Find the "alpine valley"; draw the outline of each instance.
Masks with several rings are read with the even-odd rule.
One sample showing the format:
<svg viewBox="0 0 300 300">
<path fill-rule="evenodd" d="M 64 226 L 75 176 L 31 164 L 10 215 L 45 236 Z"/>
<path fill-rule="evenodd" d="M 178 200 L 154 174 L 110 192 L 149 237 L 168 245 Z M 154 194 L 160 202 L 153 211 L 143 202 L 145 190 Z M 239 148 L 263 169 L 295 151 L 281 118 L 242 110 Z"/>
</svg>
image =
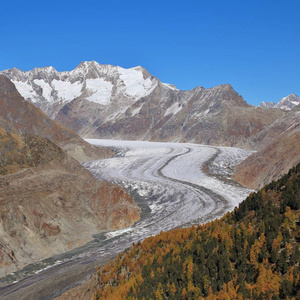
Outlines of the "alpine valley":
<svg viewBox="0 0 300 300">
<path fill-rule="evenodd" d="M 299 296 L 299 220 L 300 98 L 293 93 L 275 103 L 263 102 L 257 107 L 250 105 L 228 84 L 207 88 L 199 86 L 187 91 L 178 90 L 173 84 L 163 83 L 140 66 L 128 69 L 91 61 L 82 63 L 72 71 L 58 72 L 53 67 L 37 68 L 30 71 L 22 71 L 16 68 L 0 71 L 0 277 L 0 299 L 51 299 L 61 295 L 63 299 L 198 299 L 202 297 L 212 299 L 274 299 Z M 119 254 L 118 258 L 99 270 L 88 282 L 76 289 L 63 293 L 89 279 L 96 265 L 102 265 Z M 172 265 L 178 264 L 181 276 L 176 273 Z"/>
<path fill-rule="evenodd" d="M 0 72 L 13 82 L 21 95 L 53 119 L 76 132 L 81 136 L 87 138 L 142 140 L 153 141 L 191 142 L 200 144 L 237 147 L 259 151 L 255 155 L 255 159 L 250 158 L 239 169 L 235 177 L 237 181 L 251 188 L 257 188 L 284 174 L 300 160 L 299 130 L 300 116 L 297 106 L 300 102 L 300 98 L 293 94 L 281 99 L 275 106 L 264 102 L 258 107 L 250 106 L 243 99 L 229 84 L 221 85 L 207 89 L 200 86 L 188 91 L 178 90 L 174 85 L 163 83 L 157 78 L 150 75 L 145 69 L 140 66 L 128 69 L 110 65 L 102 65 L 94 61 L 80 63 L 78 67 L 69 72 L 58 72 L 53 67 L 37 68 L 26 72 L 16 69 L 7 70 Z M 290 144 L 291 151 L 285 146 Z"/>
</svg>

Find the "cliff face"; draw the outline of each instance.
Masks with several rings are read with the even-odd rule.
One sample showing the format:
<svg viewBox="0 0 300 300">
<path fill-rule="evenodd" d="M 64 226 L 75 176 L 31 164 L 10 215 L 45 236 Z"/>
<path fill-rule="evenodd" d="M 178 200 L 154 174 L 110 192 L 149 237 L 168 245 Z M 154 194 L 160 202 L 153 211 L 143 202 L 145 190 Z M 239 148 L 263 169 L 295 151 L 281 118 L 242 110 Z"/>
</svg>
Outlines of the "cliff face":
<svg viewBox="0 0 300 300">
<path fill-rule="evenodd" d="M 140 215 L 139 209 L 131 198 L 121 187 L 105 182 L 99 182 L 73 158 L 55 144 L 44 138 L 28 135 L 22 136 L 8 133 L 0 127 L 0 154 L 1 160 L 0 171 L 2 175 L 0 179 L 0 277 L 28 264 L 83 245 L 88 241 L 92 239 L 92 235 L 103 230 L 118 229 L 130 226 L 139 219 Z"/>
</svg>

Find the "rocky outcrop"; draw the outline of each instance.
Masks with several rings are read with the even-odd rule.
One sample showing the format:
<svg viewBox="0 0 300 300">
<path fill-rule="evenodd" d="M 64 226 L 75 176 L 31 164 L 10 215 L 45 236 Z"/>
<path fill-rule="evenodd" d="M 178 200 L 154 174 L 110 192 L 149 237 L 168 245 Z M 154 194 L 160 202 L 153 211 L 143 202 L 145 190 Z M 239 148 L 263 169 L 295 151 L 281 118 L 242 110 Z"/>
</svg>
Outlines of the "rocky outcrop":
<svg viewBox="0 0 300 300">
<path fill-rule="evenodd" d="M 268 102 L 262 101 L 259 105 L 259 107 L 264 108 L 274 108 L 275 104 L 274 102 Z"/>
<path fill-rule="evenodd" d="M 284 174 L 285 174 L 300 161 L 300 108 L 296 106 L 293 110 L 286 114 L 257 135 L 255 141 L 259 146 L 259 150 L 250 156 L 237 167 L 236 172 L 234 176 L 235 180 L 245 186 L 256 189 L 261 187 L 270 182 L 279 178 Z"/>
<path fill-rule="evenodd" d="M 0 277 L 28 264 L 83 245 L 92 239 L 93 234 L 105 230 L 118 229 L 130 226 L 139 219 L 140 215 L 139 209 L 131 197 L 120 187 L 107 182 L 98 181 L 74 159 L 55 144 L 48 140 L 37 136 L 28 135 L 22 136 L 6 132 L 3 128 L 0 128 L 0 152 L 1 162 L 0 169 L 2 176 L 0 176 Z"/>
</svg>

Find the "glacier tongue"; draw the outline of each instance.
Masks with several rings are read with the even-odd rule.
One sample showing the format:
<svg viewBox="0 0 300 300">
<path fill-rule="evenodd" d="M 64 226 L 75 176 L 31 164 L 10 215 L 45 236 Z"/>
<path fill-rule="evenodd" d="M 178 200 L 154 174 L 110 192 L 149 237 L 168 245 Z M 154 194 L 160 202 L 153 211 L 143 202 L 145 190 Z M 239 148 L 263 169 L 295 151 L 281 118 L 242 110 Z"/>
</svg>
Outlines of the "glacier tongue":
<svg viewBox="0 0 300 300">
<path fill-rule="evenodd" d="M 117 148 L 122 155 L 85 164 L 85 165 L 97 178 L 117 183 L 145 198 L 152 212 L 149 223 L 159 225 L 159 229 L 152 228 L 152 231 L 166 230 L 186 224 L 202 223 L 223 215 L 226 211 L 231 210 L 237 205 L 249 194 L 250 190 L 238 186 L 228 179 L 224 181 L 214 176 L 208 175 L 202 171 L 204 164 L 212 158 L 215 170 L 222 169 L 224 165 L 231 168 L 252 153 L 250 151 L 234 148 L 204 146 L 195 144 L 165 143 L 134 141 L 100 140 L 86 140 L 95 145 Z"/>
</svg>

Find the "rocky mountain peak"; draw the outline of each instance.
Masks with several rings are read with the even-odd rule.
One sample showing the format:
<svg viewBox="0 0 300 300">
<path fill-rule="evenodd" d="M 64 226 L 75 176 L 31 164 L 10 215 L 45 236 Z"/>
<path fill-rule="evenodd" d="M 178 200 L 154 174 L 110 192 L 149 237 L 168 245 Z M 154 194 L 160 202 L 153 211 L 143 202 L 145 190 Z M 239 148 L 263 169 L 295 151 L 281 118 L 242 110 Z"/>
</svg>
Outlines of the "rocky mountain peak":
<svg viewBox="0 0 300 300">
<path fill-rule="evenodd" d="M 217 102 L 225 103 L 228 105 L 232 105 L 236 106 L 236 105 L 244 107 L 249 107 L 249 105 L 234 89 L 231 85 L 227 83 L 228 84 L 221 85 L 208 89 L 209 92 L 210 90 L 212 100 L 210 101 Z"/>
<path fill-rule="evenodd" d="M 259 105 L 259 107 L 264 108 L 274 108 L 275 104 L 274 102 L 268 102 L 262 101 Z"/>
<path fill-rule="evenodd" d="M 80 75 L 85 77 L 86 78 L 99 78 L 103 76 L 106 76 L 113 72 L 115 72 L 116 67 L 109 65 L 99 64 L 98 62 L 94 61 L 82 61 L 74 70 L 67 72 L 69 71 L 62 72 L 65 76 Z"/>
<path fill-rule="evenodd" d="M 296 106 L 300 104 L 300 98 L 296 95 L 292 93 L 286 97 L 282 98 L 275 106 L 275 108 L 278 108 L 286 110 L 290 110 L 294 108 Z"/>
<path fill-rule="evenodd" d="M 92 66 L 101 66 L 99 63 L 93 60 L 91 61 L 83 61 L 75 68 L 84 68 Z"/>
<path fill-rule="evenodd" d="M 233 87 L 228 83 L 227 83 L 223 85 L 222 85 L 226 90 L 230 91 L 234 91 Z"/>
<path fill-rule="evenodd" d="M 260 103 L 259 107 L 266 108 L 278 108 L 284 110 L 290 110 L 294 108 L 296 106 L 300 104 L 300 98 L 296 95 L 293 93 L 283 98 L 277 103 L 276 104 L 273 102 L 264 102 Z"/>
</svg>

